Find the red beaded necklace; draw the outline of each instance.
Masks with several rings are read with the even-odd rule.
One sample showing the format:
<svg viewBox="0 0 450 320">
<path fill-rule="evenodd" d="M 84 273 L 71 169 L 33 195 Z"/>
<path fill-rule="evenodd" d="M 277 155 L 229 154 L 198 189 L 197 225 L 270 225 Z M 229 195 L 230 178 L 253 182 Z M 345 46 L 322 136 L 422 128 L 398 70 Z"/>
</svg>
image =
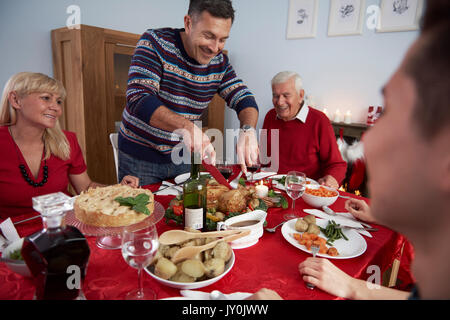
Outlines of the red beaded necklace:
<svg viewBox="0 0 450 320">
<path fill-rule="evenodd" d="M 44 160 L 43 173 L 43 179 L 39 182 L 36 181 L 29 177 L 27 170 L 25 165 L 21 163 L 20 150 L 16 143 L 11 131 L 10 126 L 8 129 L 11 136 L 13 140 L 17 156 L 18 156 L 19 165 L 18 167 L 22 175 L 22 176 L 27 183 L 35 188 L 44 186 L 45 184 L 48 180 L 48 168 L 46 160 Z M 45 153 L 45 144 L 44 146 L 44 155 Z"/>
</svg>

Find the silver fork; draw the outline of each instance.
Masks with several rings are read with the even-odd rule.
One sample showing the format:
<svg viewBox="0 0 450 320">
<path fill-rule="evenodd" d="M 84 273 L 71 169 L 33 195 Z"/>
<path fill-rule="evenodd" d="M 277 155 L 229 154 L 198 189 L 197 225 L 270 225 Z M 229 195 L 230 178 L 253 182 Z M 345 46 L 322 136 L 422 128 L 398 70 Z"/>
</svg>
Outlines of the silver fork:
<svg viewBox="0 0 450 320">
<path fill-rule="evenodd" d="M 288 221 L 283 221 L 283 222 L 279 224 L 272 228 L 265 228 L 266 231 L 273 233 L 275 232 L 277 228 L 287 222 Z"/>
<path fill-rule="evenodd" d="M 158 190 L 152 193 L 155 194 L 156 194 L 167 189 L 173 188 L 174 189 L 179 192 L 180 192 L 179 189 L 178 189 L 174 187 L 178 187 L 182 185 L 183 185 L 184 181 L 183 183 L 174 184 L 169 186 L 165 185 L 167 187 Z"/>
<path fill-rule="evenodd" d="M 312 250 L 313 257 L 316 257 L 316 255 L 319 251 L 320 247 L 318 245 L 314 245 L 314 243 L 311 247 L 311 252 Z M 310 283 L 306 283 L 307 288 L 312 290 L 312 289 L 316 288 L 314 287 L 316 286 Z"/>
<path fill-rule="evenodd" d="M 364 229 L 368 231 L 378 231 L 378 229 L 374 228 L 369 224 L 359 221 L 358 222 L 365 228 L 354 228 L 357 229 Z M 338 215 L 335 211 L 330 208 L 326 206 L 322 206 L 322 210 L 326 213 L 332 216 L 338 216 Z"/>
</svg>

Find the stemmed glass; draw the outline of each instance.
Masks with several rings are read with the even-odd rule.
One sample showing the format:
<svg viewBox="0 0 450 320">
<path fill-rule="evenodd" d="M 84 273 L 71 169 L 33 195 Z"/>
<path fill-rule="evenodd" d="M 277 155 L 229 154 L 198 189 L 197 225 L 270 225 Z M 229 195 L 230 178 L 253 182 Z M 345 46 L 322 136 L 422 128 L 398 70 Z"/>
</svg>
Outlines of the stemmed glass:
<svg viewBox="0 0 450 320">
<path fill-rule="evenodd" d="M 219 171 L 225 178 L 227 180 L 229 179 L 233 172 L 233 167 L 230 161 L 225 161 L 222 163 L 217 164 L 217 168 Z"/>
<path fill-rule="evenodd" d="M 154 291 L 149 288 L 143 288 L 142 277 L 142 270 L 150 264 L 157 252 L 159 243 L 158 242 L 158 235 L 154 224 L 149 224 L 144 227 L 140 224 L 124 228 L 122 236 L 122 254 L 126 262 L 132 267 L 138 269 L 138 289 L 127 293 L 125 300 L 149 300 L 156 299 L 156 295 Z"/>
<path fill-rule="evenodd" d="M 247 171 L 251 172 L 251 180 L 249 181 L 254 181 L 254 173 L 258 171 L 261 167 L 261 165 L 259 161 L 258 162 L 253 164 L 252 166 L 248 166 L 247 169 Z"/>
<path fill-rule="evenodd" d="M 285 181 L 285 188 L 287 193 L 292 200 L 292 212 L 284 215 L 284 220 L 288 220 L 300 217 L 295 213 L 295 200 L 301 197 L 305 191 L 306 185 L 306 176 L 304 173 L 296 171 L 289 171 L 286 176 Z"/>
</svg>

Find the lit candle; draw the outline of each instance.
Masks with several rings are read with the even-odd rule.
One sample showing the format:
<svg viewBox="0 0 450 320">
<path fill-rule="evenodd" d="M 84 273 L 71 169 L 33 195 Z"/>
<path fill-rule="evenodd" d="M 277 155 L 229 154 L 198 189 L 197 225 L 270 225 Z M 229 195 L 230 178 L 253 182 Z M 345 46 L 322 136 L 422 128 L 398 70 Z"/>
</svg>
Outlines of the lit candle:
<svg viewBox="0 0 450 320">
<path fill-rule="evenodd" d="M 347 124 L 351 124 L 352 122 L 352 115 L 350 110 L 349 109 L 345 115 L 344 120 L 344 122 Z"/>
<path fill-rule="evenodd" d="M 339 109 L 337 110 L 336 111 L 334 117 L 334 122 L 342 122 L 342 115 Z"/>
<path fill-rule="evenodd" d="M 269 190 L 268 186 L 264 185 L 261 180 L 261 184 L 255 186 L 256 194 L 258 198 L 263 198 L 268 196 L 268 192 Z"/>
</svg>

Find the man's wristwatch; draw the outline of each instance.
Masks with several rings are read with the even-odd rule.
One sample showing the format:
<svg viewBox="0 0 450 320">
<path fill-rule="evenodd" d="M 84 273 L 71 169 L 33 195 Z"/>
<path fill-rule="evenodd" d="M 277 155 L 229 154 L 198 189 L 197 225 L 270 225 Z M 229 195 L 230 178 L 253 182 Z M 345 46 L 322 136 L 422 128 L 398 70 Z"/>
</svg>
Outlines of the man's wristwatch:
<svg viewBox="0 0 450 320">
<path fill-rule="evenodd" d="M 247 124 L 246 124 L 242 126 L 241 129 L 244 133 L 248 132 L 248 131 L 252 130 L 256 131 L 255 128 Z"/>
</svg>

